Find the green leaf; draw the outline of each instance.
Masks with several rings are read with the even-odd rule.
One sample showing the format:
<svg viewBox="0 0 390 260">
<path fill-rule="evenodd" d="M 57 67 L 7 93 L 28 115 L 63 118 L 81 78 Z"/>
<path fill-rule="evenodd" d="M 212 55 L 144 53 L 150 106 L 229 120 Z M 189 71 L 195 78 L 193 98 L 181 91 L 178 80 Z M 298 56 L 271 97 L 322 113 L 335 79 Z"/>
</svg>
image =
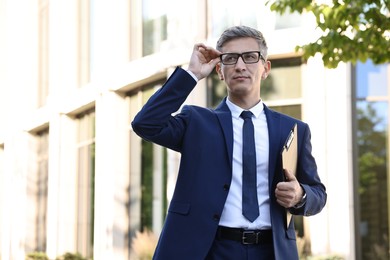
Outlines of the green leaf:
<svg viewBox="0 0 390 260">
<path fill-rule="evenodd" d="M 286 12 L 310 12 L 314 15 L 317 25 L 324 33 L 322 37 L 316 41 L 302 46 L 296 46 L 295 51 L 302 51 L 302 57 L 305 61 L 318 53 L 322 54 L 323 58 L 323 62 L 326 67 L 333 68 L 337 67 L 340 62 L 350 62 L 354 63 L 358 61 L 364 62 L 369 58 L 376 64 L 381 64 L 390 62 L 390 7 L 389 1 L 375 0 L 347 0 L 341 1 L 335 0 L 330 4 L 318 4 L 314 1 L 305 0 L 301 1 L 297 0 L 275 0 L 266 2 L 272 11 L 282 14 Z"/>
</svg>

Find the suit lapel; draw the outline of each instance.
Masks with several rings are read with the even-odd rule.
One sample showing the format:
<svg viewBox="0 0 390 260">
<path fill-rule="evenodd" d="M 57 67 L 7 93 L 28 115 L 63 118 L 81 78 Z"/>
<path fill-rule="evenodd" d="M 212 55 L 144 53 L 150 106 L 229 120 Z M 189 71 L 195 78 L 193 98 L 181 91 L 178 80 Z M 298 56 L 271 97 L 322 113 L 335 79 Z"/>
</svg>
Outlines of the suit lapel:
<svg viewBox="0 0 390 260">
<path fill-rule="evenodd" d="M 233 128 L 231 112 L 226 104 L 226 97 L 218 106 L 215 110 L 216 114 L 221 126 L 224 136 L 227 149 L 228 156 L 230 164 L 230 166 L 232 161 L 233 143 Z"/>
<path fill-rule="evenodd" d="M 280 131 L 280 116 L 276 113 L 269 109 L 264 104 L 264 108 L 266 116 L 268 128 L 269 140 L 269 187 L 270 191 L 272 190 L 272 186 L 274 178 L 275 170 L 275 166 L 280 162 L 276 162 L 277 158 L 280 158 L 280 145 L 281 141 L 280 136 L 281 136 Z"/>
</svg>

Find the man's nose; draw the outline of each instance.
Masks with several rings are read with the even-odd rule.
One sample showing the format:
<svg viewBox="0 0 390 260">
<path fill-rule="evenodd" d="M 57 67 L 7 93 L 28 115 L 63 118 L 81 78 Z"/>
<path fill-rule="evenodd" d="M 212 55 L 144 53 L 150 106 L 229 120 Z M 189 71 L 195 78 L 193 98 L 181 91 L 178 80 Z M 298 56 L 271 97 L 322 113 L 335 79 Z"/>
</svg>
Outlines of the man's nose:
<svg viewBox="0 0 390 260">
<path fill-rule="evenodd" d="M 241 69 L 241 68 L 245 68 L 246 67 L 246 63 L 244 62 L 242 57 L 240 57 L 242 56 L 238 57 L 237 64 L 236 62 L 235 67 Z"/>
</svg>

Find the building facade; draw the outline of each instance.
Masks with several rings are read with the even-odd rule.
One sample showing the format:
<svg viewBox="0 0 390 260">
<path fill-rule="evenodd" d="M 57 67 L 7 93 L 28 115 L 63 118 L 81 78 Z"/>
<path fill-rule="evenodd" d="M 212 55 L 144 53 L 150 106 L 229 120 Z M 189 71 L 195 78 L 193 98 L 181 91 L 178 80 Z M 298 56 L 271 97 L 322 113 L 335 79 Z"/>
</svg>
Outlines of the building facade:
<svg viewBox="0 0 390 260">
<path fill-rule="evenodd" d="M 268 42 L 272 71 L 262 87 L 262 98 L 269 107 L 301 119 L 311 125 L 313 153 L 316 158 L 320 176 L 327 187 L 328 201 L 323 211 L 315 216 L 295 219 L 302 255 L 338 255 L 346 259 L 389 259 L 389 202 L 388 135 L 390 68 L 389 64 L 376 66 L 369 62 L 354 65 L 342 63 L 335 69 L 325 69 L 319 55 L 304 63 L 294 47 L 315 40 L 319 34 L 311 15 L 275 15 L 262 0 L 243 0 L 239 3 L 229 0 L 115 0 L 0 0 L 0 260 L 24 259 L 30 252 L 45 252 L 51 260 L 67 252 L 76 252 L 93 259 L 136 259 L 142 249 L 141 234 L 159 234 L 174 186 L 180 154 L 142 140 L 132 132 L 130 123 L 145 102 L 165 81 L 177 66 L 187 67 L 194 43 L 201 42 L 214 46 L 221 32 L 229 26 L 240 24 L 256 27 L 263 32 Z M 214 107 L 226 94 L 224 85 L 213 74 L 200 82 L 185 103 Z"/>
</svg>

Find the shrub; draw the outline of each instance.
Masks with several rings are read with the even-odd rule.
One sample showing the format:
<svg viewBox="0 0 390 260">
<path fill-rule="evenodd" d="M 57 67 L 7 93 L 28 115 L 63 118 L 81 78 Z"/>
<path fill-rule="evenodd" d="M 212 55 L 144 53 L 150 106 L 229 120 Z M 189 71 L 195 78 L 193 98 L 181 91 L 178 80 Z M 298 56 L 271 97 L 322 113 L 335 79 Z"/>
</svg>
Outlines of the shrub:
<svg viewBox="0 0 390 260">
<path fill-rule="evenodd" d="M 87 260 L 87 258 L 85 258 L 79 253 L 72 253 L 69 252 L 65 253 L 65 254 L 61 256 L 56 258 L 56 260 Z"/>
<path fill-rule="evenodd" d="M 49 260 L 48 255 L 47 257 L 46 253 L 42 252 L 33 252 L 29 253 L 26 257 L 26 260 Z"/>
</svg>

